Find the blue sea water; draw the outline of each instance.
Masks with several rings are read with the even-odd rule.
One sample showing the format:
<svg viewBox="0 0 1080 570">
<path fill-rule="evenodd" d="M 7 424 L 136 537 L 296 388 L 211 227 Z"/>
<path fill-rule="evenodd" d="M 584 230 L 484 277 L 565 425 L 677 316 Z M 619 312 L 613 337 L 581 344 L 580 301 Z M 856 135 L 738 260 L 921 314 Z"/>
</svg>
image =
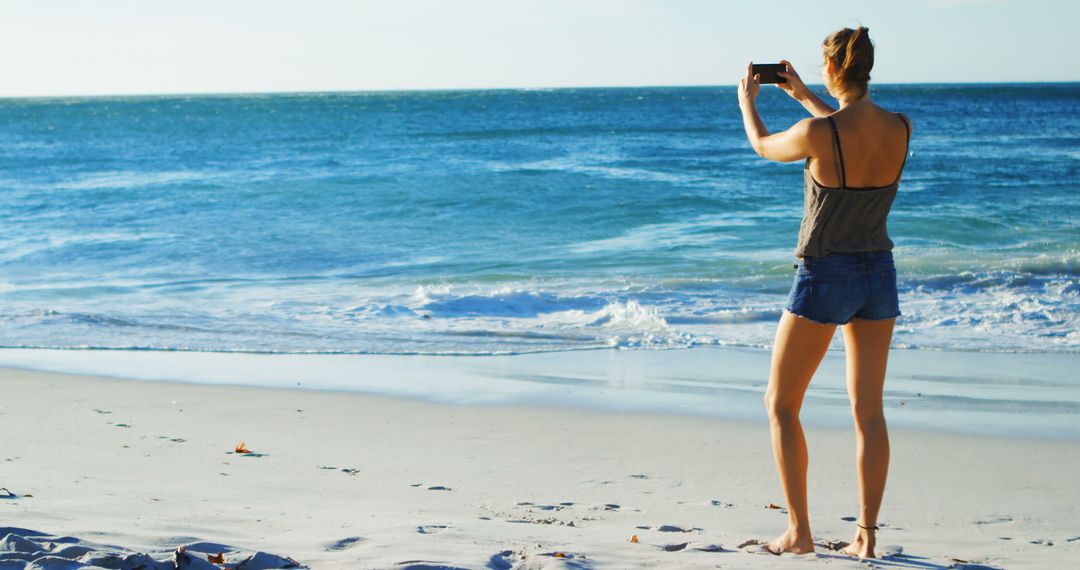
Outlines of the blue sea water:
<svg viewBox="0 0 1080 570">
<path fill-rule="evenodd" d="M 481 354 L 602 348 L 674 348 L 701 345 L 768 346 L 793 276 L 792 253 L 801 214 L 801 164 L 776 164 L 756 157 L 744 137 L 733 87 L 466 91 L 228 96 L 183 96 L 0 100 L 0 346 L 283 352 Z M 897 322 L 896 347 L 988 351 L 1080 352 L 1080 85 L 879 85 L 872 94 L 877 103 L 910 116 L 916 126 L 907 169 L 888 225 L 896 250 L 903 316 Z M 785 129 L 805 112 L 779 91 L 766 89 L 758 104 L 770 129 Z"/>
</svg>

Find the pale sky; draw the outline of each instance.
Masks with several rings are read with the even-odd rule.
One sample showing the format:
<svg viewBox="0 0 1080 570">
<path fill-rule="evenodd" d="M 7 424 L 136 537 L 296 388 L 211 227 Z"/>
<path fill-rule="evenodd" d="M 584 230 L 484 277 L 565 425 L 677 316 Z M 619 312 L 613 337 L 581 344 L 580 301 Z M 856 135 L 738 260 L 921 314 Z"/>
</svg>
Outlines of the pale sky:
<svg viewBox="0 0 1080 570">
<path fill-rule="evenodd" d="M 809 82 L 819 83 L 820 41 L 837 27 L 867 25 L 878 49 L 873 82 L 1079 81 L 1080 2 L 1067 0 L 748 1 L 687 0 L 0 0 L 0 96 L 373 90 L 396 89 L 674 85 L 732 85 L 738 80 L 748 61 L 769 62 L 787 57 Z"/>
</svg>

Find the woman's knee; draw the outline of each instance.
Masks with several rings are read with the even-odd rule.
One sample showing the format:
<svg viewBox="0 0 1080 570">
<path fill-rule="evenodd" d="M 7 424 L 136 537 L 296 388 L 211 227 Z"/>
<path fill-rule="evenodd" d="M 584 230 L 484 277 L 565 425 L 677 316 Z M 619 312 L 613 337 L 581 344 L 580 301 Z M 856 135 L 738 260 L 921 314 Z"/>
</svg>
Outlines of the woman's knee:
<svg viewBox="0 0 1080 570">
<path fill-rule="evenodd" d="M 865 402 L 861 402 L 857 401 L 852 403 L 852 413 L 856 424 L 861 427 L 866 428 L 876 428 L 880 426 L 884 426 L 884 418 L 883 405 L 881 401 Z"/>
<path fill-rule="evenodd" d="M 767 412 L 771 420 L 776 421 L 787 421 L 797 419 L 799 414 L 800 402 L 796 401 L 791 398 L 786 398 L 779 394 L 773 391 L 766 391 L 764 398 L 764 404 Z"/>
</svg>

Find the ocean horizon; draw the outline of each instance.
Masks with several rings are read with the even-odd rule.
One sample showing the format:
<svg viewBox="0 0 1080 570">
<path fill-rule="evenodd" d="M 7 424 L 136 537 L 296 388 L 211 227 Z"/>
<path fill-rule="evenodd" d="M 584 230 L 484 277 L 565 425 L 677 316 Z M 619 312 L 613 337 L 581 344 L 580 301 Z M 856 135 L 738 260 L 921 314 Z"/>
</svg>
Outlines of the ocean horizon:
<svg viewBox="0 0 1080 570">
<path fill-rule="evenodd" d="M 733 87 L 700 86 L 98 96 L 0 99 L 0 186 L 0 347 L 12 348 L 111 349 L 269 353 L 504 354 L 591 349 L 664 349 L 703 346 L 769 347 L 793 273 L 793 250 L 802 207 L 801 162 L 783 165 L 761 161 L 745 142 Z M 1080 83 L 879 84 L 871 93 L 878 104 L 909 116 L 916 125 L 905 175 L 890 220 L 902 297 L 894 348 L 992 352 L 1080 352 L 1080 208 L 1073 197 L 1080 182 Z M 777 89 L 763 89 L 759 106 L 769 129 L 784 129 L 806 113 Z"/>
<path fill-rule="evenodd" d="M 0 95 L 0 101 L 39 100 L 153 98 L 200 97 L 243 97 L 276 96 L 397 94 L 420 93 L 473 92 L 503 91 L 507 92 L 522 91 L 605 90 L 636 89 L 736 89 L 737 83 L 725 84 L 693 84 L 589 85 L 455 87 L 403 88 L 275 90 L 175 91 L 122 92 Z M 919 87 L 955 87 L 960 88 L 1006 86 L 1061 86 L 1080 85 L 1080 81 L 999 81 L 937 82 L 875 82 L 872 88 L 884 87 L 888 88 Z M 825 92 L 824 84 L 818 83 L 805 83 L 810 89 L 820 94 Z"/>
</svg>

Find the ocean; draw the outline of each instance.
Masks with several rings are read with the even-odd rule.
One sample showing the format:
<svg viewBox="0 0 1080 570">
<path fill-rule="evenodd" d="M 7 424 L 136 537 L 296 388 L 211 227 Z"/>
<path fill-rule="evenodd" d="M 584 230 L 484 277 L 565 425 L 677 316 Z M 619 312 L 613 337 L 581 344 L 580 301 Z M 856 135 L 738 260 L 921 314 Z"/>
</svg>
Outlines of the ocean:
<svg viewBox="0 0 1080 570">
<path fill-rule="evenodd" d="M 802 163 L 778 164 L 758 158 L 744 138 L 734 87 L 704 87 L 0 99 L 0 347 L 297 353 L 494 354 L 591 349 L 674 349 L 698 346 L 768 347 L 794 274 L 792 253 L 802 210 Z M 876 103 L 911 117 L 915 127 L 907 167 L 889 222 L 898 270 L 902 312 L 893 342 L 896 348 L 998 352 L 1080 353 L 1080 84 L 990 84 L 986 85 L 881 85 L 871 91 Z M 803 109 L 776 89 L 763 89 L 758 106 L 770 130 L 784 129 L 805 115 Z"/>
</svg>

